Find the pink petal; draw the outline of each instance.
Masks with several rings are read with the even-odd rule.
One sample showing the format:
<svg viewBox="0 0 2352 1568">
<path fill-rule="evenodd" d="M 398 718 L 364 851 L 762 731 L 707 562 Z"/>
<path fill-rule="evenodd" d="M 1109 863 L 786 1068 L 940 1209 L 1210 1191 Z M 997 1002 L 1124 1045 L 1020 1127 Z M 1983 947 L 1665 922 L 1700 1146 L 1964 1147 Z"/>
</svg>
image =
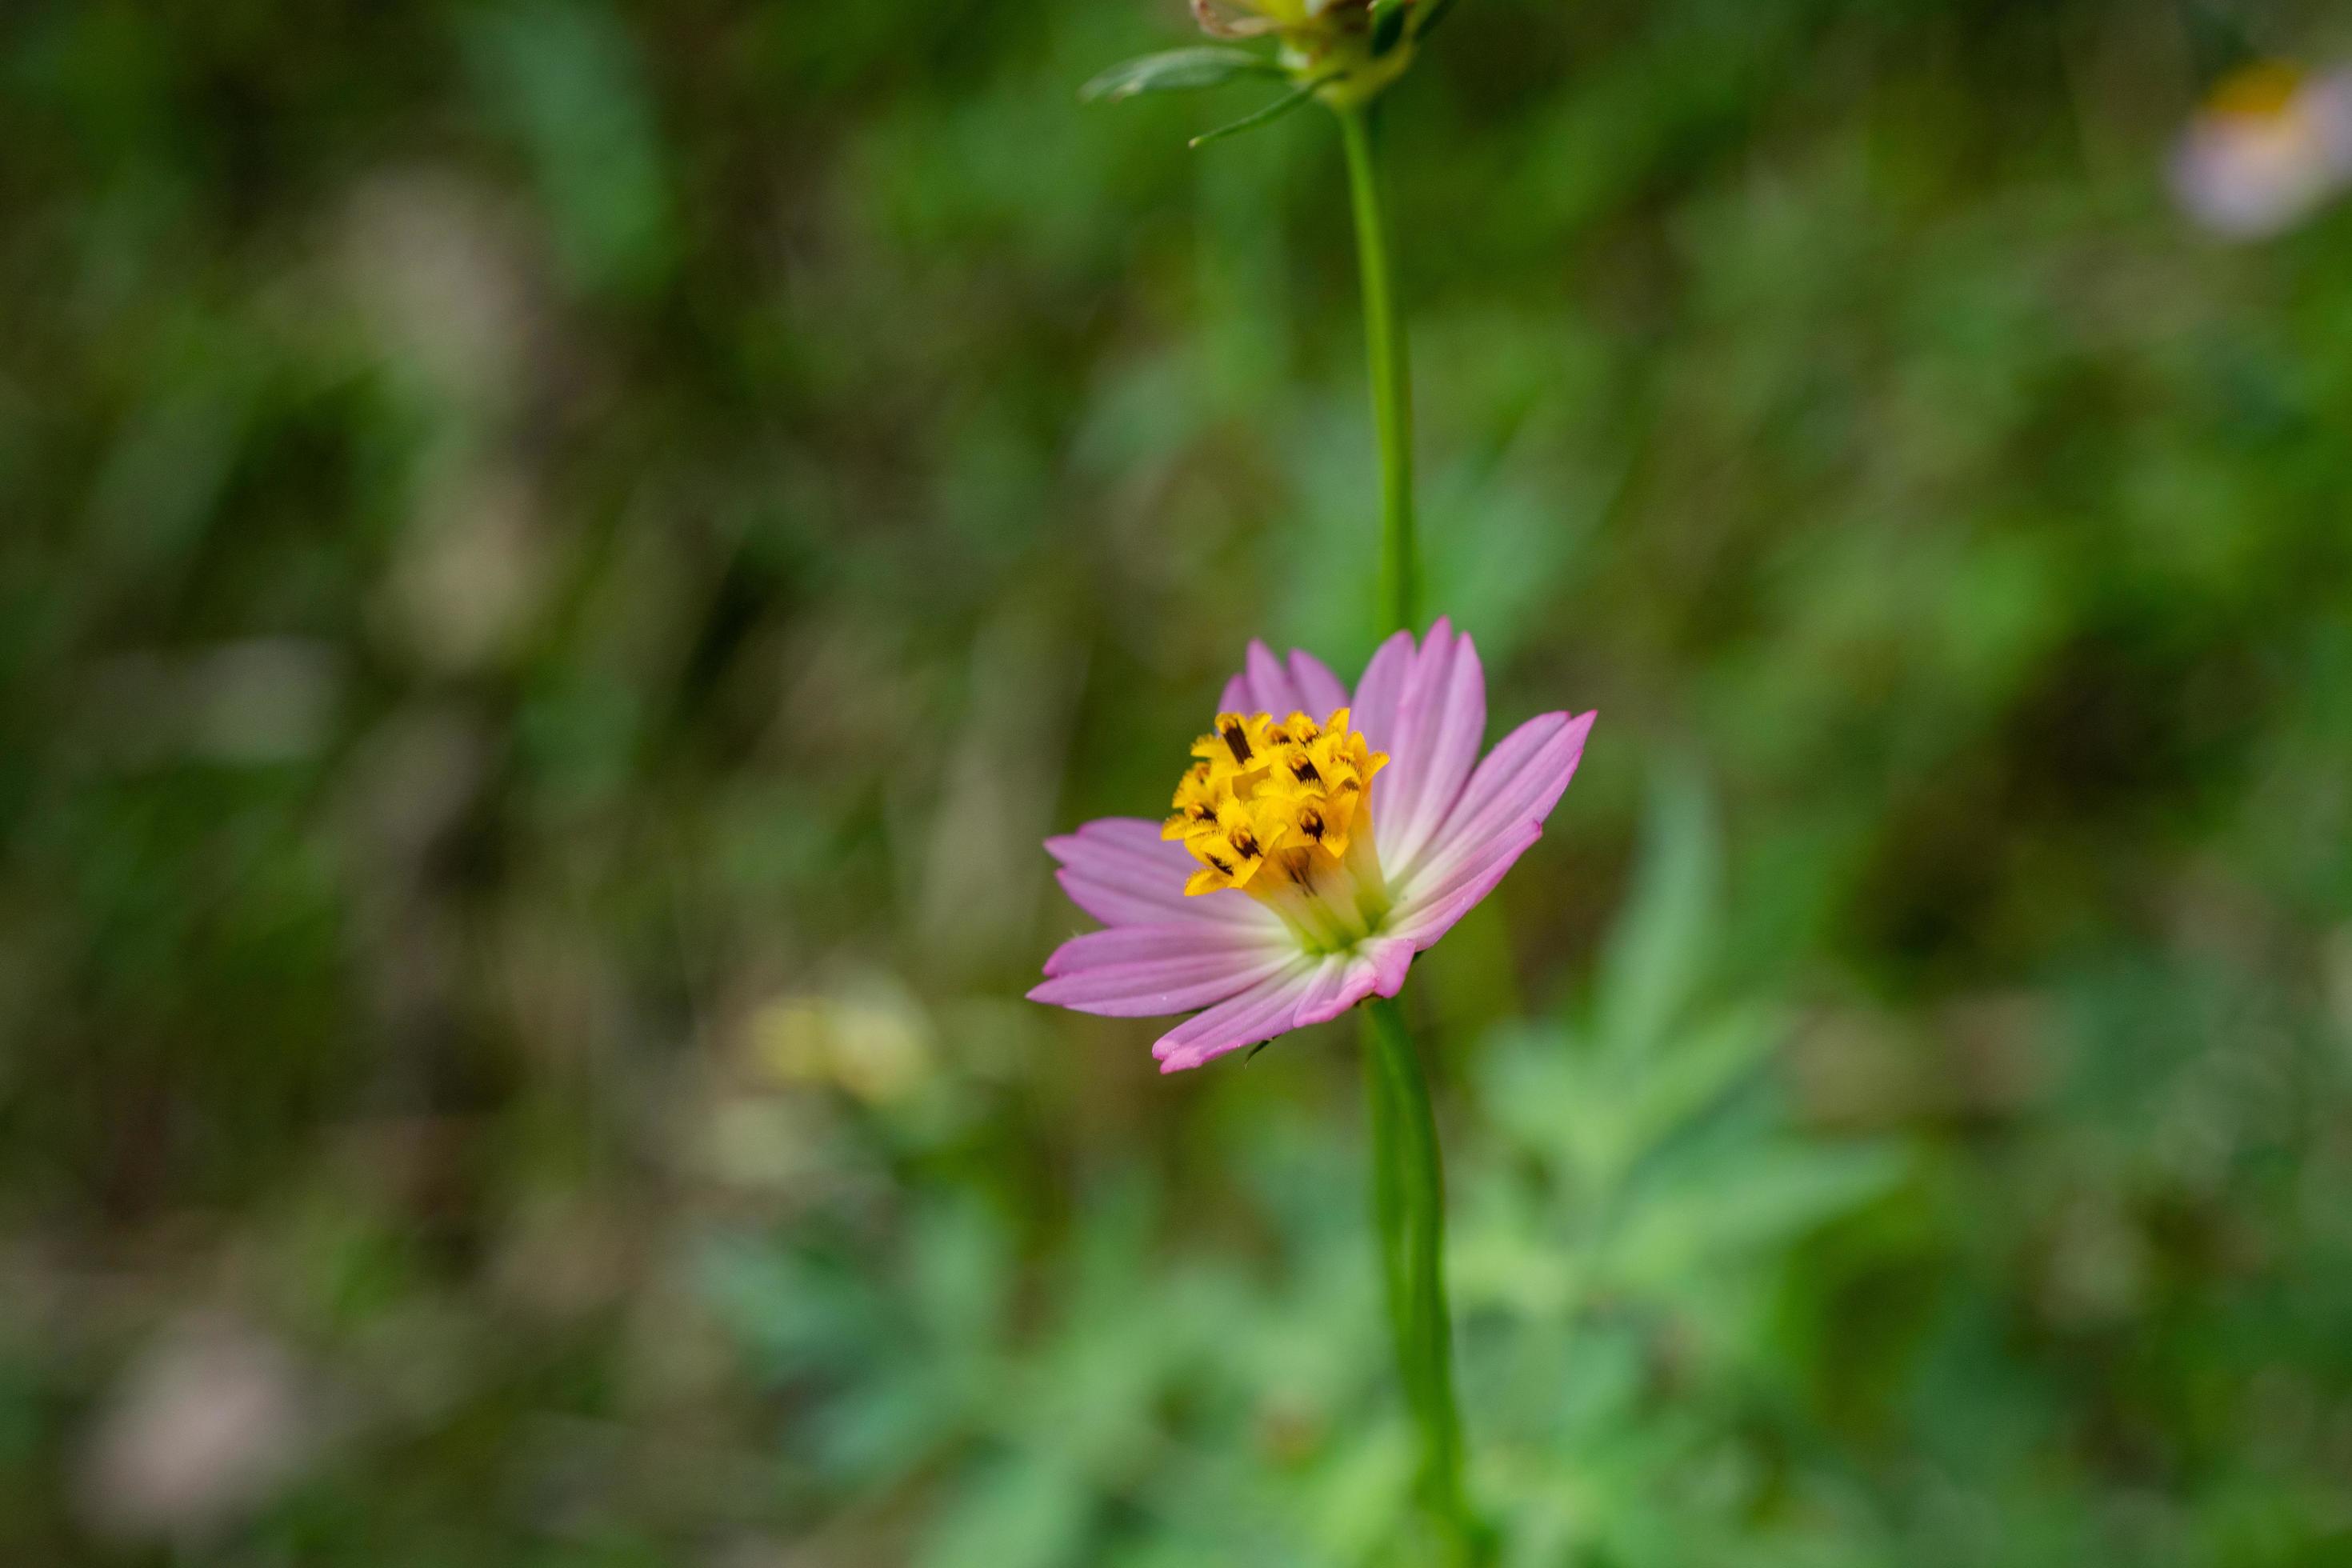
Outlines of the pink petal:
<svg viewBox="0 0 2352 1568">
<path fill-rule="evenodd" d="M 1423 642 L 1398 698 L 1388 767 L 1373 785 L 1374 826 L 1383 864 L 1402 868 L 1410 866 L 1454 805 L 1475 762 L 1486 720 L 1484 676 L 1471 637 L 1454 634 L 1448 620 L 1441 617 Z"/>
<path fill-rule="evenodd" d="M 1301 705 L 1289 674 L 1262 640 L 1253 639 L 1246 648 L 1244 669 L 1228 681 L 1222 693 L 1219 710 L 1246 713 L 1265 712 L 1279 720 Z"/>
<path fill-rule="evenodd" d="M 1219 711 L 1265 712 L 1279 720 L 1295 711 L 1304 711 L 1319 721 L 1349 702 L 1346 688 L 1320 661 L 1303 650 L 1292 650 L 1286 667 L 1261 640 L 1253 640 L 1247 647 L 1244 670 L 1227 681 L 1221 697 Z"/>
<path fill-rule="evenodd" d="M 1139 963 L 1206 954 L 1253 955 L 1268 952 L 1296 952 L 1285 931 L 1188 921 L 1160 924 L 1126 924 L 1079 935 L 1064 942 L 1046 961 L 1043 972 L 1047 978 Z"/>
<path fill-rule="evenodd" d="M 1390 939 L 1370 942 L 1363 950 L 1372 965 L 1375 976 L 1374 991 L 1382 997 L 1393 997 L 1401 991 L 1416 951 L 1410 940 Z"/>
<path fill-rule="evenodd" d="M 1472 851 L 1456 857 L 1442 874 L 1435 871 L 1424 872 L 1397 896 L 1398 924 L 1402 924 L 1415 910 L 1429 907 L 1451 896 L 1481 876 L 1498 858 L 1514 857 L 1541 836 L 1541 824 L 1524 821 L 1484 839 Z"/>
<path fill-rule="evenodd" d="M 1294 649 L 1289 656 L 1289 668 L 1305 711 L 1319 721 L 1328 719 L 1334 710 L 1349 705 L 1347 689 L 1328 668 L 1312 655 L 1303 650 Z"/>
<path fill-rule="evenodd" d="M 1350 957 L 1333 954 L 1322 961 L 1311 974 L 1307 988 L 1299 997 L 1293 1012 L 1293 1026 L 1301 1026 L 1310 1017 L 1318 1022 L 1337 1016 L 1361 995 L 1343 1001 L 1352 970 L 1357 966 Z"/>
<path fill-rule="evenodd" d="M 1308 994 L 1323 966 L 1342 964 L 1344 960 L 1300 955 L 1272 975 L 1244 992 L 1184 1022 L 1162 1037 L 1152 1048 L 1164 1074 L 1188 1069 L 1232 1050 L 1272 1038 L 1289 1030 L 1300 1001 Z"/>
<path fill-rule="evenodd" d="M 1045 848 L 1064 864 L 1057 879 L 1081 909 L 1109 925 L 1181 923 L 1280 929 L 1279 918 L 1244 893 L 1230 889 L 1188 899 L 1181 889 L 1195 866 L 1181 845 L 1161 840 L 1159 824 L 1139 818 L 1104 818 L 1083 825 L 1076 834 L 1046 840 Z"/>
<path fill-rule="evenodd" d="M 1219 1055 L 1271 1038 L 1289 1030 L 1333 1020 L 1373 994 L 1392 997 L 1402 988 L 1416 948 L 1413 942 L 1399 936 L 1368 941 L 1353 953 L 1320 958 L 1297 957 L 1244 994 L 1205 1011 L 1165 1035 L 1153 1047 L 1165 1073 L 1194 1068 Z"/>
<path fill-rule="evenodd" d="M 1279 720 L 1306 706 L 1288 671 L 1262 641 L 1253 639 L 1246 652 L 1245 671 L 1253 700 L 1253 711 L 1265 711 Z"/>
<path fill-rule="evenodd" d="M 1563 711 L 1529 719 L 1506 737 L 1479 765 L 1451 812 L 1423 848 L 1421 865 L 1399 867 L 1395 879 L 1407 886 L 1424 874 L 1442 878 L 1451 866 L 1489 839 L 1523 823 L 1545 821 L 1572 778 L 1597 714 L 1591 712 L 1572 719 Z"/>
<path fill-rule="evenodd" d="M 1295 1017 L 1295 1026 L 1303 1027 L 1334 1019 L 1374 993 L 1391 997 L 1402 988 L 1414 952 L 1411 941 L 1382 938 L 1365 942 L 1344 966 L 1331 984 L 1301 1000 Z"/>
<path fill-rule="evenodd" d="M 1416 886 L 1401 900 L 1387 929 L 1390 936 L 1408 942 L 1416 952 L 1429 948 L 1494 889 L 1521 855 L 1543 835 L 1541 826 L 1532 821 L 1485 841 L 1475 852 L 1458 862 L 1444 878 L 1427 879 L 1427 886 Z"/>
<path fill-rule="evenodd" d="M 1192 924 L 1124 927 L 1083 935 L 1062 945 L 1046 963 L 1047 979 L 1028 993 L 1029 999 L 1109 1016 L 1160 1016 L 1206 1006 L 1234 995 L 1295 960 L 1297 950 L 1278 937 Z"/>
<path fill-rule="evenodd" d="M 1413 638 L 1408 631 L 1398 631 L 1383 642 L 1372 657 L 1354 692 L 1352 722 L 1375 750 L 1391 750 L 1395 735 L 1398 707 L 1405 684 L 1417 658 Z"/>
</svg>

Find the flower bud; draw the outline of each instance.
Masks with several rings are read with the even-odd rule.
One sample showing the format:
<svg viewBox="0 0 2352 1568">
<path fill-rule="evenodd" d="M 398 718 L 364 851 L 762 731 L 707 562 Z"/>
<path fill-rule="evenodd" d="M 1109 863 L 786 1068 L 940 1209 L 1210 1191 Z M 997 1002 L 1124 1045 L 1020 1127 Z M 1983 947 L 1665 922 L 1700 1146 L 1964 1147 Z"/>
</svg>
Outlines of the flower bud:
<svg viewBox="0 0 2352 1568">
<path fill-rule="evenodd" d="M 1410 62 L 1417 38 L 1442 8 L 1421 0 L 1191 0 L 1194 16 L 1204 31 L 1219 38 L 1240 39 L 1270 37 L 1278 41 L 1280 63 L 1296 82 L 1334 108 L 1347 109 L 1367 102 L 1400 77 Z"/>
</svg>

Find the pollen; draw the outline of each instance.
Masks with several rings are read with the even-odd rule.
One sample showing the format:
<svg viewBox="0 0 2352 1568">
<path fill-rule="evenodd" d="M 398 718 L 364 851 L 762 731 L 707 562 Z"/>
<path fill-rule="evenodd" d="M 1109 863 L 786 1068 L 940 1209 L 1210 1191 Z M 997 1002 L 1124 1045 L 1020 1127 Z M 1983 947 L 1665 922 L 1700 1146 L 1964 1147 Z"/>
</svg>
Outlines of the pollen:
<svg viewBox="0 0 2352 1568">
<path fill-rule="evenodd" d="M 1179 780 L 1161 836 L 1182 844 L 1200 867 L 1186 884 L 1188 895 L 1238 888 L 1281 905 L 1297 900 L 1301 890 L 1379 881 L 1370 846 L 1369 784 L 1389 759 L 1351 727 L 1351 710 L 1342 707 L 1320 722 L 1302 711 L 1286 715 L 1222 713 L 1192 750 L 1196 760 Z"/>
</svg>

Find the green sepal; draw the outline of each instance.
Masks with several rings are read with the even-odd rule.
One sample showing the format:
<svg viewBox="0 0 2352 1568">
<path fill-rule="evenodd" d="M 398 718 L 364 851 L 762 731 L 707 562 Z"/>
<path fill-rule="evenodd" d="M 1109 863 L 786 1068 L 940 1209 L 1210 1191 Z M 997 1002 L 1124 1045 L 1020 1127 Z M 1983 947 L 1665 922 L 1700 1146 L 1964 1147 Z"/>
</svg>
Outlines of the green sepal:
<svg viewBox="0 0 2352 1568">
<path fill-rule="evenodd" d="M 1371 15 L 1371 34 L 1370 51 L 1374 58 L 1383 58 L 1404 36 L 1408 12 L 1403 0 L 1375 0 Z"/>
<path fill-rule="evenodd" d="M 1145 93 L 1201 89 L 1247 78 L 1282 77 L 1285 73 L 1272 59 L 1240 49 L 1202 45 L 1145 56 L 1115 65 L 1085 83 L 1078 91 L 1082 100 L 1120 100 Z"/>
</svg>

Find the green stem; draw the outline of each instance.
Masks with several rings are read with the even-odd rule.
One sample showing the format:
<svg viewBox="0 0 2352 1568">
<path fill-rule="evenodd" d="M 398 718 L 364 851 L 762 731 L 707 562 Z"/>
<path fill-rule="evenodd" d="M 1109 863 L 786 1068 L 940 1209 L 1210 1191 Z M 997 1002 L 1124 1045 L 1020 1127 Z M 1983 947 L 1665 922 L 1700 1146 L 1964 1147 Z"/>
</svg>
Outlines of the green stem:
<svg viewBox="0 0 2352 1568">
<path fill-rule="evenodd" d="M 1464 1560 L 1475 1555 L 1475 1530 L 1463 1492 L 1461 1437 L 1453 1383 L 1451 1328 L 1444 1276 L 1444 1196 L 1441 1156 L 1429 1094 L 1409 1026 L 1394 999 L 1374 999 L 1366 1009 L 1365 1047 L 1372 1142 L 1374 1215 L 1381 1238 L 1388 1300 L 1400 1368 L 1421 1441 L 1420 1490 L 1423 1502 Z"/>
<path fill-rule="evenodd" d="M 1406 333 L 1393 287 L 1389 237 L 1377 161 L 1375 106 L 1368 103 L 1338 111 L 1346 154 L 1360 261 L 1372 404 L 1381 459 L 1382 522 L 1379 595 L 1383 631 L 1418 627 L 1419 570 L 1414 532 L 1412 407 Z"/>
<path fill-rule="evenodd" d="M 1486 1556 L 1483 1533 L 1468 1510 L 1462 1481 L 1462 1443 L 1453 1381 L 1451 1328 L 1444 1273 L 1444 1194 L 1441 1153 L 1428 1089 L 1408 1023 L 1394 999 L 1374 999 L 1366 1009 L 1365 1058 L 1371 1142 L 1372 1204 L 1399 1368 L 1421 1443 L 1418 1496 L 1460 1563 Z M 1406 336 L 1393 282 L 1377 158 L 1375 110 L 1369 102 L 1339 110 L 1358 244 L 1374 424 L 1381 457 L 1381 508 L 1379 605 L 1383 631 L 1418 628 L 1419 568 L 1414 531 L 1411 393 Z"/>
</svg>

